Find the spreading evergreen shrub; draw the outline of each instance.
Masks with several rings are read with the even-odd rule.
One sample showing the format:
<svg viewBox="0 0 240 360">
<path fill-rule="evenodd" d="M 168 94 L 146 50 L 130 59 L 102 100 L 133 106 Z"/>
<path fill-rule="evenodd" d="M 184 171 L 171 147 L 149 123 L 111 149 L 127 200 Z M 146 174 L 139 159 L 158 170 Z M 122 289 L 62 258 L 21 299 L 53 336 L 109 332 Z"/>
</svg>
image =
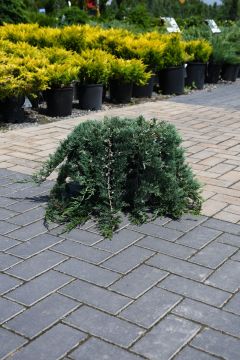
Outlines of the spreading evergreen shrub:
<svg viewBox="0 0 240 360">
<path fill-rule="evenodd" d="M 134 119 L 112 117 L 114 118 L 106 118 L 102 121 L 89 121 L 81 123 L 73 131 L 60 145 L 56 151 L 45 163 L 40 171 L 33 176 L 36 182 L 41 183 L 58 167 L 58 178 L 50 194 L 46 216 L 47 220 L 67 223 L 67 228 L 71 229 L 83 223 L 91 217 L 97 219 L 101 234 L 105 237 L 111 237 L 114 230 L 118 228 L 121 212 L 129 214 L 131 221 L 138 224 L 143 223 L 158 216 L 169 216 L 176 219 L 186 212 L 199 213 L 201 206 L 200 186 L 186 162 L 184 156 L 184 151 L 181 145 L 181 138 L 173 125 L 155 120 L 147 121 L 142 117 Z"/>
</svg>

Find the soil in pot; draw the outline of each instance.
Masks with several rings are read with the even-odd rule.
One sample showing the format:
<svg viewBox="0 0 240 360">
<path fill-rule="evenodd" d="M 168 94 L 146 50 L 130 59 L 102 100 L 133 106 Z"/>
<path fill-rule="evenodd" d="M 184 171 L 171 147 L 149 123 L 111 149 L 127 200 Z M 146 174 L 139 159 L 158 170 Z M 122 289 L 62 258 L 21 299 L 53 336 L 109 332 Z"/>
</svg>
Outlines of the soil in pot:
<svg viewBox="0 0 240 360">
<path fill-rule="evenodd" d="M 147 84 L 142 86 L 140 85 L 133 84 L 132 95 L 134 97 L 138 98 L 142 98 L 146 97 L 151 98 L 152 96 L 153 88 L 155 79 L 155 75 L 154 75 L 149 79 Z"/>
<path fill-rule="evenodd" d="M 114 80 L 110 81 L 110 100 L 114 102 L 121 103 L 127 103 L 131 101 L 133 85 L 132 83 L 127 83 L 121 82 L 117 80 Z"/>
<path fill-rule="evenodd" d="M 222 79 L 226 81 L 230 81 L 235 82 L 237 78 L 240 66 L 237 64 L 224 64 L 222 68 L 222 72 L 221 75 Z"/>
<path fill-rule="evenodd" d="M 206 78 L 206 82 L 209 83 L 217 83 L 219 81 L 220 77 L 221 70 L 223 65 L 214 63 L 210 63 L 207 65 Z"/>
<path fill-rule="evenodd" d="M 186 70 L 187 72 L 187 76 L 185 80 L 185 85 L 187 86 L 194 87 L 198 89 L 203 89 L 205 78 L 205 74 L 206 64 L 202 63 L 189 63 L 187 66 Z"/>
<path fill-rule="evenodd" d="M 103 85 L 99 84 L 88 84 L 82 85 L 78 84 L 78 94 L 79 106 L 81 109 L 88 110 L 100 110 L 102 106 L 103 89 Z"/>
<path fill-rule="evenodd" d="M 24 103 L 25 99 L 25 96 L 17 96 L 19 97 L 15 97 L 7 98 L 5 99 L 0 101 L 0 121 L 8 123 L 19 123 L 23 121 L 24 121 L 24 110 L 22 107 Z"/>
<path fill-rule="evenodd" d="M 173 94 L 180 95 L 184 93 L 184 85 L 185 71 L 184 64 L 180 66 L 167 68 L 162 70 L 159 75 L 159 85 L 161 90 L 164 95 L 169 95 Z"/>
<path fill-rule="evenodd" d="M 61 117 L 68 116 L 72 114 L 73 89 L 72 87 L 66 87 L 62 88 L 50 89 L 46 91 L 47 113 L 47 115 L 57 117 Z"/>
</svg>

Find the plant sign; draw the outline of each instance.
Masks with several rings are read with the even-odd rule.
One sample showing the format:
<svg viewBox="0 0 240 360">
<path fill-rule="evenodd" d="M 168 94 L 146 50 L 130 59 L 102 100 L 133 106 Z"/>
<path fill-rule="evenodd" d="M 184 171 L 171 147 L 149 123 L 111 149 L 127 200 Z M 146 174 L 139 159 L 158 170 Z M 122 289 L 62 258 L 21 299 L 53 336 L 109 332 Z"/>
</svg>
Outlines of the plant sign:
<svg viewBox="0 0 240 360">
<path fill-rule="evenodd" d="M 215 21 L 216 20 L 210 19 L 206 19 L 205 21 L 209 27 L 211 31 L 213 34 L 216 33 L 221 33 L 221 31 L 219 27 L 217 25 Z"/>
<path fill-rule="evenodd" d="M 161 17 L 161 18 L 166 26 L 167 31 L 170 33 L 172 33 L 181 32 L 179 27 L 175 19 L 171 17 Z"/>
</svg>

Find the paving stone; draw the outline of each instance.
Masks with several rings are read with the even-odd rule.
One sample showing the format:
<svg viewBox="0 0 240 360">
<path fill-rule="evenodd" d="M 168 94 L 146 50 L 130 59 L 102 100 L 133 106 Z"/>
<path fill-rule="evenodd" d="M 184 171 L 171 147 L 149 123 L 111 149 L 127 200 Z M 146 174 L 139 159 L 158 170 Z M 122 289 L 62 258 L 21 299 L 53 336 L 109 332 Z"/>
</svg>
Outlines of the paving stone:
<svg viewBox="0 0 240 360">
<path fill-rule="evenodd" d="M 7 355 L 11 355 L 12 352 L 16 351 L 16 350 L 27 342 L 27 340 L 22 337 L 11 332 L 5 329 L 0 327 L 0 359 L 4 359 Z"/>
<path fill-rule="evenodd" d="M 45 210 L 43 207 L 37 207 L 37 208 L 29 210 L 29 211 L 23 213 L 16 216 L 12 217 L 8 221 L 11 223 L 24 226 L 32 223 L 36 221 L 44 218 Z"/>
<path fill-rule="evenodd" d="M 240 223 L 239 225 L 224 221 L 210 218 L 204 224 L 204 226 L 206 226 L 210 228 L 222 231 L 233 234 L 238 235 L 240 235 Z"/>
<path fill-rule="evenodd" d="M 14 247 L 7 251 L 10 254 L 26 259 L 29 257 L 49 248 L 55 244 L 56 244 L 62 241 L 62 239 L 58 237 L 48 234 L 42 234 L 32 239 L 20 244 L 20 245 Z"/>
<path fill-rule="evenodd" d="M 193 280 L 203 281 L 207 276 L 209 276 L 212 271 L 211 270 L 201 266 L 168 256 L 167 255 L 157 254 L 145 263 L 154 266 L 163 270 L 168 271 L 174 274 L 182 276 L 189 278 Z"/>
<path fill-rule="evenodd" d="M 70 259 L 61 264 L 56 267 L 56 270 L 63 272 L 72 276 L 79 279 L 88 281 L 97 285 L 106 287 L 108 286 L 118 279 L 121 275 L 109 270 L 100 267 L 95 265 L 93 265 L 83 261 L 75 259 Z"/>
<path fill-rule="evenodd" d="M 86 306 L 82 306 L 82 307 L 75 311 L 63 321 L 84 331 L 101 338 L 114 344 L 119 345 L 123 347 L 128 347 L 140 336 L 144 333 L 143 329 L 133 324 L 131 324 L 123 320 Z"/>
<path fill-rule="evenodd" d="M 143 264 L 123 277 L 111 286 L 110 289 L 114 290 L 124 295 L 128 296 L 132 298 L 136 298 L 140 295 L 148 290 L 153 286 L 166 277 L 168 273 L 164 271 Z"/>
<path fill-rule="evenodd" d="M 11 224 L 6 221 L 0 221 L 0 235 L 5 235 L 19 228 L 19 226 L 14 224 Z"/>
<path fill-rule="evenodd" d="M 112 360 L 116 359 L 129 360 L 142 360 L 139 356 L 129 352 L 116 346 L 110 344 L 98 339 L 92 337 L 83 344 L 81 345 L 74 351 L 69 355 L 71 359 L 78 360 L 94 360 L 97 355 L 97 360 Z"/>
<path fill-rule="evenodd" d="M 18 262 L 22 261 L 21 259 L 11 255 L 0 252 L 0 270 L 5 270 L 7 269 L 15 264 L 20 263 Z"/>
<path fill-rule="evenodd" d="M 79 303 L 71 299 L 65 297 L 59 294 L 53 294 L 36 304 L 22 313 L 16 316 L 6 324 L 6 328 L 16 331 L 16 332 L 29 338 L 32 338 L 44 331 L 55 323 L 78 307 Z"/>
<path fill-rule="evenodd" d="M 240 340 L 213 330 L 209 329 L 205 329 L 199 334 L 195 337 L 191 344 L 195 347 L 210 353 L 221 358 L 228 360 L 239 360 L 240 348 Z"/>
<path fill-rule="evenodd" d="M 177 231 L 173 229 L 169 229 L 165 227 L 148 223 L 140 226 L 131 226 L 132 229 L 143 234 L 155 236 L 165 240 L 172 241 L 174 241 L 182 235 L 183 233 L 179 231 Z"/>
<path fill-rule="evenodd" d="M 0 251 L 3 251 L 8 249 L 16 245 L 20 244 L 20 242 L 13 239 L 9 238 L 5 236 L 1 236 L 0 234 Z"/>
<path fill-rule="evenodd" d="M 23 241 L 26 241 L 34 237 L 43 233 L 47 232 L 47 228 L 44 225 L 42 220 L 41 220 L 29 225 L 27 225 L 9 233 L 9 236 L 15 239 Z M 17 227 L 17 225 L 10 224 L 13 226 Z"/>
<path fill-rule="evenodd" d="M 74 229 L 70 231 L 70 232 L 62 234 L 61 236 L 67 239 L 76 241 L 82 243 L 86 245 L 92 245 L 98 242 L 102 239 L 102 237 L 98 235 L 92 233 L 81 229 Z"/>
<path fill-rule="evenodd" d="M 15 203 L 16 205 L 16 200 L 6 197 L 2 196 L 0 196 L 0 203 L 2 207 L 6 207 L 10 209 L 11 210 L 10 204 L 12 206 L 13 204 L 13 207 Z"/>
<path fill-rule="evenodd" d="M 196 252 L 196 250 L 191 248 L 174 243 L 157 238 L 156 238 L 148 236 L 143 239 L 139 241 L 138 241 L 136 245 L 139 246 L 157 251 L 158 252 L 168 255 L 183 259 L 186 259 L 192 255 Z"/>
<path fill-rule="evenodd" d="M 40 204 L 33 201 L 26 200 L 22 200 L 17 202 L 13 204 L 12 204 L 7 207 L 8 209 L 16 211 L 20 213 L 24 213 L 24 212 L 38 207 L 39 205 Z"/>
<path fill-rule="evenodd" d="M 189 299 L 186 299 L 181 302 L 181 304 L 174 308 L 173 313 L 208 326 L 215 329 L 226 333 L 233 336 L 240 337 L 240 317 L 238 316 L 208 305 Z"/>
<path fill-rule="evenodd" d="M 24 307 L 9 300 L 5 299 L 1 297 L 0 300 L 0 310 L 1 308 L 0 315 L 0 324 L 4 323 L 5 322 L 17 314 L 24 310 Z"/>
<path fill-rule="evenodd" d="M 207 284 L 212 285 L 219 288 L 227 291 L 234 292 L 239 288 L 240 284 L 240 263 L 234 261 L 228 260 L 208 278 L 205 282 Z"/>
<path fill-rule="evenodd" d="M 208 228 L 200 225 L 187 233 L 177 240 L 177 243 L 184 245 L 189 246 L 195 249 L 200 249 L 207 244 L 213 240 L 218 236 L 221 235 L 221 232 L 217 230 Z"/>
<path fill-rule="evenodd" d="M 70 296 L 70 297 L 88 305 L 93 306 L 100 309 L 110 313 L 115 314 L 121 310 L 124 307 L 132 301 L 128 298 L 122 295 L 117 294 L 109 290 L 104 289 L 95 285 L 79 280 L 77 280 L 59 290 L 60 293 L 64 295 Z"/>
<path fill-rule="evenodd" d="M 189 261 L 205 266 L 215 269 L 219 266 L 225 261 L 235 252 L 236 252 L 236 248 L 229 245 L 224 244 L 215 242 L 212 242 L 199 252 L 195 255 L 191 257 Z"/>
<path fill-rule="evenodd" d="M 133 245 L 119 253 L 103 263 L 102 266 L 112 270 L 117 271 L 121 273 L 126 273 L 134 268 L 146 260 L 155 253 L 152 251 L 138 247 L 137 247 Z"/>
<path fill-rule="evenodd" d="M 213 357 L 213 356 L 206 353 L 198 350 L 191 347 L 187 346 L 173 359 L 176 360 L 212 360 L 221 359 L 219 358 Z"/>
<path fill-rule="evenodd" d="M 0 209 L 0 220 L 4 220 L 9 219 L 9 222 L 11 222 L 11 219 L 8 218 L 10 218 L 17 214 L 15 211 L 11 211 L 7 209 L 1 208 Z M 2 205 L 1 202 L 0 204 Z"/>
<path fill-rule="evenodd" d="M 190 298 L 192 299 L 201 301 L 207 304 L 219 307 L 224 304 L 231 295 L 231 294 L 226 292 L 201 283 L 196 282 L 182 277 L 174 275 L 170 275 L 159 284 L 158 286 L 165 289 Z"/>
<path fill-rule="evenodd" d="M 174 356 L 198 331 L 200 328 L 200 326 L 187 320 L 170 315 L 165 318 L 158 324 L 148 333 L 134 345 L 132 349 L 138 353 L 145 356 L 149 359 L 154 360 L 159 360 L 159 354 L 161 354 L 161 360 L 168 360 Z"/>
<path fill-rule="evenodd" d="M 144 236 L 144 235 L 138 233 L 127 229 L 124 229 L 114 234 L 112 239 L 105 239 L 97 244 L 96 245 L 98 248 L 106 250 L 114 253 L 122 250 L 135 242 Z"/>
<path fill-rule="evenodd" d="M 240 251 L 239 251 L 230 258 L 235 261 L 240 261 Z"/>
<path fill-rule="evenodd" d="M 238 293 L 234 295 L 232 299 L 224 306 L 224 310 L 227 310 L 236 314 L 240 315 L 240 292 L 238 292 Z"/>
<path fill-rule="evenodd" d="M 18 286 L 22 283 L 21 281 L 14 278 L 6 274 L 0 273 L 0 295 L 5 293 L 12 289 L 16 288 Z"/>
<path fill-rule="evenodd" d="M 9 273 L 7 274 L 13 275 L 22 279 L 26 280 L 30 280 L 36 276 L 41 274 L 52 268 L 60 263 L 66 259 L 68 259 L 64 256 L 47 250 L 43 252 L 28 259 L 21 263 L 14 266 L 6 272 Z"/>
<path fill-rule="evenodd" d="M 91 247 L 83 245 L 83 244 L 75 242 L 75 241 L 66 240 L 61 243 L 51 248 L 53 249 L 53 250 L 61 253 L 66 255 L 78 258 L 82 260 L 85 260 L 96 264 L 108 258 L 111 254 L 108 252 Z"/>
<path fill-rule="evenodd" d="M 57 324 L 57 325 L 17 352 L 10 358 L 13 360 L 31 360 L 35 359 L 40 360 L 55 360 L 61 358 L 66 354 L 73 348 L 77 346 L 79 342 L 84 340 L 88 336 L 80 331 L 63 324 Z"/>
<path fill-rule="evenodd" d="M 168 313 L 182 298 L 181 296 L 173 294 L 165 290 L 155 287 L 146 293 L 138 299 L 132 304 L 131 304 L 125 309 L 120 313 L 120 317 L 130 321 L 146 328 L 153 326 L 157 321 Z"/>
<path fill-rule="evenodd" d="M 185 232 L 189 231 L 203 222 L 208 218 L 204 216 L 203 216 L 183 215 L 180 220 L 173 220 L 169 222 L 165 225 L 165 227 L 173 229 L 180 231 Z"/>
<path fill-rule="evenodd" d="M 216 241 L 227 244 L 238 247 L 240 248 L 240 236 L 234 235 L 227 233 L 223 233 L 221 236 L 216 239 Z"/>
<path fill-rule="evenodd" d="M 16 289 L 8 293 L 6 297 L 24 305 L 30 306 L 34 304 L 35 302 L 39 301 L 51 293 L 59 289 L 63 286 L 69 283 L 73 279 L 69 276 L 62 274 L 52 270 L 50 270 L 44 274 L 20 286 Z"/>
</svg>

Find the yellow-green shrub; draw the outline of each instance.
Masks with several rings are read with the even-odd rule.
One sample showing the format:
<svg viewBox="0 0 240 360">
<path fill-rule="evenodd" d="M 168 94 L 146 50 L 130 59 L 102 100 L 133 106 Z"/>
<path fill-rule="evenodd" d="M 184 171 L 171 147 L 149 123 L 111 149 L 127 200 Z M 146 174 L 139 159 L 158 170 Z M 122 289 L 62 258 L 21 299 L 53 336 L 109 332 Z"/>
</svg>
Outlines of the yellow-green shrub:
<svg viewBox="0 0 240 360">
<path fill-rule="evenodd" d="M 187 41 L 185 44 L 185 50 L 188 55 L 189 55 L 189 59 L 190 61 L 206 63 L 209 59 L 209 58 L 212 53 L 212 47 L 208 41 L 203 39 L 197 39 L 199 40 L 195 40 Z"/>
</svg>

